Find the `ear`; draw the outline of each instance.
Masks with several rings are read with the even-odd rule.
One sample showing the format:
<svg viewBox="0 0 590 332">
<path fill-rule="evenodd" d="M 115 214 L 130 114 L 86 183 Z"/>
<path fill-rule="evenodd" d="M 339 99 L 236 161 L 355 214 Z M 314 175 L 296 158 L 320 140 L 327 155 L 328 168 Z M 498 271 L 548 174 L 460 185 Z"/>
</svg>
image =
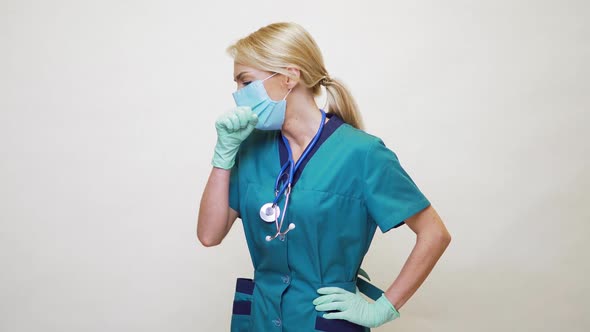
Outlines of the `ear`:
<svg viewBox="0 0 590 332">
<path fill-rule="evenodd" d="M 289 72 L 289 76 L 286 76 L 285 83 L 288 89 L 292 89 L 299 83 L 301 75 L 301 73 L 299 69 L 294 67 L 286 67 L 287 71 Z"/>
</svg>

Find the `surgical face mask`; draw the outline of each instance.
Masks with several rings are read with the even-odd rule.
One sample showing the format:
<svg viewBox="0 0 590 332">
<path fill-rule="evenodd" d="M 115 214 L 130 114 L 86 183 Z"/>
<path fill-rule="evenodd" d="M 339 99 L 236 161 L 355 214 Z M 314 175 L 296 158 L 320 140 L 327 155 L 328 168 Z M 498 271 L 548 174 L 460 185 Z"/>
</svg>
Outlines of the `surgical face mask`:
<svg viewBox="0 0 590 332">
<path fill-rule="evenodd" d="M 232 94 L 237 106 L 248 106 L 258 117 L 258 122 L 255 128 L 262 130 L 279 130 L 284 123 L 286 107 L 286 98 L 291 91 L 291 88 L 282 100 L 276 101 L 270 99 L 264 86 L 263 82 L 277 74 L 275 73 L 262 80 L 257 80 L 250 83 L 246 86 L 237 91 Z"/>
</svg>

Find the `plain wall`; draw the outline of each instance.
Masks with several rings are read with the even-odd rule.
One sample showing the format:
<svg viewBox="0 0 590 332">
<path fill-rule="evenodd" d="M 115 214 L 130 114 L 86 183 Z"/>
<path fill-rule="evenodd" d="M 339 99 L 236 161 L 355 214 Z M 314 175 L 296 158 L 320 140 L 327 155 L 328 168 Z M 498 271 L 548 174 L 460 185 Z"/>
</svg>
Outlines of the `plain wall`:
<svg viewBox="0 0 590 332">
<path fill-rule="evenodd" d="M 401 309 L 401 318 L 375 331 L 586 331 L 590 330 L 588 273 L 590 265 L 589 225 L 590 219 L 590 136 L 588 132 L 590 99 L 590 9 L 587 1 L 251 1 L 0 1 L 0 331 L 228 331 L 235 278 L 253 276 L 240 221 L 219 247 L 205 248 L 196 241 L 197 207 L 208 176 L 216 137 L 214 119 L 233 106 L 233 65 L 225 47 L 267 23 L 292 20 L 304 26 L 315 38 L 323 52 L 329 73 L 347 84 L 360 106 L 368 132 L 382 138 L 442 217 L 454 240 L 420 289 Z M 393 282 L 415 243 L 415 234 L 405 226 L 377 235 L 363 265 L 378 285 L 385 289 Z"/>
</svg>

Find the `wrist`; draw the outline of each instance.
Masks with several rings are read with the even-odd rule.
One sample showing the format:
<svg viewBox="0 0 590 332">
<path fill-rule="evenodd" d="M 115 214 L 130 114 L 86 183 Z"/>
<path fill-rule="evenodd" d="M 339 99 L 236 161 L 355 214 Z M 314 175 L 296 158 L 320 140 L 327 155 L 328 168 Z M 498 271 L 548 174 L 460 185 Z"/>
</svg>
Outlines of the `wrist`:
<svg viewBox="0 0 590 332">
<path fill-rule="evenodd" d="M 235 159 L 237 152 L 225 151 L 225 153 L 220 149 L 216 147 L 214 153 L 211 163 L 212 166 L 218 168 L 222 169 L 229 170 L 233 167 L 235 163 Z"/>
<path fill-rule="evenodd" d="M 224 161 L 220 161 L 213 158 L 211 165 L 212 166 L 215 168 L 229 171 L 230 170 L 231 170 L 235 163 L 235 162 L 232 161 L 231 163 Z"/>
<path fill-rule="evenodd" d="M 378 303 L 386 309 L 390 318 L 388 321 L 390 321 L 400 317 L 400 313 L 399 312 L 395 307 L 383 293 L 381 297 L 375 302 Z"/>
<path fill-rule="evenodd" d="M 234 146 L 228 144 L 222 140 L 218 138 L 214 151 L 213 159 L 211 164 L 215 167 L 225 169 L 231 169 L 235 163 L 235 159 L 240 145 Z"/>
</svg>

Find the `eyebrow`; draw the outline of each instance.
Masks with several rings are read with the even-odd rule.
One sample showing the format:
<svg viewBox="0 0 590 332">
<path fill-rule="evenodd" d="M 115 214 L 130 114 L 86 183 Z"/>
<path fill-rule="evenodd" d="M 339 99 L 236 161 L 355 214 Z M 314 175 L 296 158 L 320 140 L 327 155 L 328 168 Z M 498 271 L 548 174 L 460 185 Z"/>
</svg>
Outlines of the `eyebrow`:
<svg viewBox="0 0 590 332">
<path fill-rule="evenodd" d="M 244 71 L 244 72 L 240 72 L 234 79 L 235 83 L 236 82 L 241 79 L 241 77 L 245 74 L 250 72 Z"/>
</svg>

